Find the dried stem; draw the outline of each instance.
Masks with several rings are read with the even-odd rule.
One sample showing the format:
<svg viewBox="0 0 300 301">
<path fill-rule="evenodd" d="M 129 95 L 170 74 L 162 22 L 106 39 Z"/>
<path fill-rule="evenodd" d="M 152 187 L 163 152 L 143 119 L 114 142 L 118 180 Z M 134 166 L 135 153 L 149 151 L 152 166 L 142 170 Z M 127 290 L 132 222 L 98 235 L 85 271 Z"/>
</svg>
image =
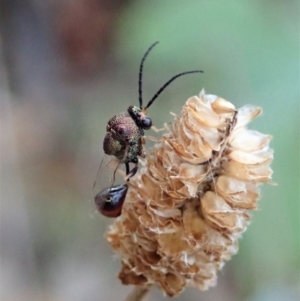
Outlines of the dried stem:
<svg viewBox="0 0 300 301">
<path fill-rule="evenodd" d="M 152 286 L 135 286 L 134 288 L 126 298 L 124 301 L 139 301 L 143 300 L 143 299 L 147 294 Z"/>
</svg>

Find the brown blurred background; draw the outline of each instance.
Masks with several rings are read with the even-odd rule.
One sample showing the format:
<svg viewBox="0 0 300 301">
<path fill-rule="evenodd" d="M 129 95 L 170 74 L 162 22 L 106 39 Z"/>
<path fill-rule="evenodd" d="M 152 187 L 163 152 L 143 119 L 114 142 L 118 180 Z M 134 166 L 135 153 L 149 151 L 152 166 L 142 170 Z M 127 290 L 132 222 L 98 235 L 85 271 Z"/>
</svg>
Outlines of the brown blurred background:
<svg viewBox="0 0 300 301">
<path fill-rule="evenodd" d="M 1 300 L 8 301 L 47 300 L 51 301 L 70 300 L 122 300 L 131 288 L 122 285 L 116 277 L 120 264 L 102 237 L 107 226 L 111 221 L 97 214 L 92 199 L 92 187 L 102 155 L 102 143 L 108 118 L 138 102 L 138 68 L 142 55 L 152 42 L 161 41 L 145 62 L 143 91 L 145 102 L 174 74 L 186 70 L 203 69 L 205 74 L 182 77 L 166 89 L 149 111 L 154 123 L 158 127 L 171 120 L 170 111 L 179 113 L 185 100 L 205 88 L 208 93 L 217 94 L 239 106 L 250 103 L 263 107 L 265 113 L 251 127 L 274 136 L 273 146 L 275 150 L 274 179 L 278 186 L 263 186 L 259 212 L 254 212 L 254 220 L 240 243 L 240 251 L 220 273 L 217 287 L 205 293 L 194 289 L 186 290 L 177 300 L 295 301 L 299 299 L 299 92 L 299 1 L 230 1 L 178 0 L 169 1 L 99 0 L 0 0 L 0 42 L 1 226 L 0 246 L 1 250 Z M 166 300 L 157 289 L 148 296 L 147 300 Z"/>
</svg>

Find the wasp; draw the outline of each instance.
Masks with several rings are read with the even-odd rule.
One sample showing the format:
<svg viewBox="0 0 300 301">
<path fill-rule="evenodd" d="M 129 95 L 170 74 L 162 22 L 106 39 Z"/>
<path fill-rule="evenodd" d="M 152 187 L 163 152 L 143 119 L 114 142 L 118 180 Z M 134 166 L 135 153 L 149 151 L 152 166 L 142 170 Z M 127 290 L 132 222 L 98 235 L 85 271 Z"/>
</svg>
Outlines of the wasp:
<svg viewBox="0 0 300 301">
<path fill-rule="evenodd" d="M 161 87 L 148 102 L 146 106 L 143 106 L 142 87 L 143 68 L 145 60 L 150 52 L 159 42 L 154 42 L 147 50 L 142 58 L 139 69 L 138 94 L 139 106 L 129 106 L 126 112 L 122 112 L 112 117 L 108 122 L 106 129 L 106 134 L 103 143 L 103 149 L 105 154 L 115 156 L 119 162 L 125 164 L 127 181 L 133 176 L 134 176 L 138 169 L 138 157 L 145 157 L 144 143 L 145 145 L 144 131 L 149 130 L 152 126 L 152 119 L 147 115 L 147 110 L 169 84 L 179 77 L 187 74 L 198 73 L 203 73 L 203 70 L 193 70 L 180 73 L 174 76 Z M 122 206 L 126 196 L 128 187 L 126 184 L 113 186 L 102 191 L 96 195 L 95 202 L 99 210 L 103 215 L 111 217 L 116 217 L 121 214 Z M 130 171 L 130 163 L 136 164 Z"/>
</svg>

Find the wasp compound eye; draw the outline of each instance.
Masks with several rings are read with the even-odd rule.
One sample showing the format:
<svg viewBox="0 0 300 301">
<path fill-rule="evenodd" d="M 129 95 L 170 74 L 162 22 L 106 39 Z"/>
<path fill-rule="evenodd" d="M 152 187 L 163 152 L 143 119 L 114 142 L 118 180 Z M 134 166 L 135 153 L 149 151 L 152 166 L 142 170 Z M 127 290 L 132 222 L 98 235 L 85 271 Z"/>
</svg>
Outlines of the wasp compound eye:
<svg viewBox="0 0 300 301">
<path fill-rule="evenodd" d="M 142 117 L 140 121 L 142 128 L 146 130 L 150 129 L 152 125 L 152 121 L 150 117 L 146 116 Z"/>
<path fill-rule="evenodd" d="M 108 188 L 105 189 L 96 195 L 94 200 L 98 210 L 104 216 L 113 218 L 117 217 L 121 214 L 122 210 L 123 204 L 125 200 L 128 188 L 129 187 L 125 184 L 121 185 L 118 185 Z"/>
</svg>

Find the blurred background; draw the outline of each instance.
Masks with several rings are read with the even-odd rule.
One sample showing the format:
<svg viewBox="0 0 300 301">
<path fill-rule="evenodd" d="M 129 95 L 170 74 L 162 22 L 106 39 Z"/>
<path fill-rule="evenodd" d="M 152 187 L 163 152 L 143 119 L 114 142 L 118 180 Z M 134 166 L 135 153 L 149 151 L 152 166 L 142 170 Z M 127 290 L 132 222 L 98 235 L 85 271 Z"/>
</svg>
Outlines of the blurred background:
<svg viewBox="0 0 300 301">
<path fill-rule="evenodd" d="M 122 300 L 132 288 L 122 285 L 116 277 L 121 265 L 102 236 L 112 221 L 96 213 L 92 197 L 92 186 L 103 154 L 102 143 L 108 119 L 116 113 L 126 110 L 129 105 L 138 103 L 138 69 L 142 55 L 153 42 L 160 41 L 145 63 L 143 94 L 146 103 L 173 74 L 188 70 L 201 69 L 206 73 L 182 77 L 169 86 L 148 111 L 158 129 L 173 119 L 169 112 L 180 113 L 182 106 L 189 96 L 196 95 L 203 87 L 209 94 L 216 94 L 232 102 L 238 107 L 251 103 L 262 107 L 265 113 L 250 125 L 253 129 L 273 135 L 272 146 L 275 150 L 274 179 L 278 186 L 263 186 L 259 210 L 253 213 L 253 221 L 240 242 L 240 250 L 219 274 L 218 285 L 206 292 L 188 288 L 177 300 L 268 301 L 299 300 L 299 136 L 299 1 L 237 1 L 174 0 L 170 1 L 120 0 L 0 0 L 0 16 L 1 190 L 1 300 L 6 301 L 46 300 L 51 301 L 76 300 Z M 167 300 L 159 290 L 153 290 L 146 300 Z"/>
</svg>

